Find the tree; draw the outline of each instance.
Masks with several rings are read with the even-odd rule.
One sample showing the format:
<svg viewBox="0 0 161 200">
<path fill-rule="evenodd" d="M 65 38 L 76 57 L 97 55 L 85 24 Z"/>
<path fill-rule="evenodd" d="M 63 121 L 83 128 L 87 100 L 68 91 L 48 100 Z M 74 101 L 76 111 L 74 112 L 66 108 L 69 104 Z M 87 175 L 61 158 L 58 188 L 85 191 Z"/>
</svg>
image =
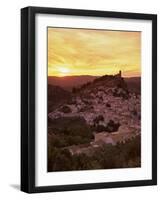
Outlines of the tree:
<svg viewBox="0 0 161 200">
<path fill-rule="evenodd" d="M 71 108 L 69 106 L 65 105 L 66 106 L 61 107 L 59 110 L 64 113 L 68 113 L 72 112 Z"/>
</svg>

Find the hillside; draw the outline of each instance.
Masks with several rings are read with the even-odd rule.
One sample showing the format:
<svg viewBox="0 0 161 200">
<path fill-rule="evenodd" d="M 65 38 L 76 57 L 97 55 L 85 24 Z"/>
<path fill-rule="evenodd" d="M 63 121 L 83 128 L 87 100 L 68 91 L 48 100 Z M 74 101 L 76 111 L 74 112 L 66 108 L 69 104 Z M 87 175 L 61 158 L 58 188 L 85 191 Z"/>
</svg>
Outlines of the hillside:
<svg viewBox="0 0 161 200">
<path fill-rule="evenodd" d="M 112 168 L 117 166 L 121 167 L 140 166 L 140 153 L 139 149 L 141 122 L 141 104 L 140 94 L 138 93 L 131 92 L 125 79 L 121 77 L 120 73 L 115 75 L 107 75 L 100 77 L 73 89 L 70 100 L 65 100 L 58 105 L 48 114 L 49 120 L 48 132 L 49 142 L 54 145 L 55 149 L 52 150 L 57 152 L 61 151 L 63 155 L 65 150 L 71 159 L 74 159 L 70 156 L 79 156 L 83 155 L 89 157 L 93 157 L 97 151 L 97 153 L 102 151 L 101 149 L 106 145 L 112 145 L 114 150 L 117 145 L 128 143 L 124 147 L 128 151 L 132 151 L 128 148 L 135 148 L 136 153 L 132 159 L 133 164 L 129 163 L 131 158 L 120 164 L 115 159 L 115 164 L 111 165 Z M 99 165 L 102 168 L 106 168 L 104 164 L 96 163 L 99 164 L 91 168 L 97 169 Z M 49 171 L 58 170 L 50 165 Z M 52 158 L 54 153 L 48 154 Z M 107 155 L 103 153 L 104 156 L 108 159 Z M 136 141 L 131 143 L 129 145 L 129 141 Z M 107 150 L 108 152 L 111 147 L 108 147 Z M 63 168 L 63 170 L 67 170 L 67 168 Z M 107 165 L 109 169 L 111 166 Z M 86 169 L 84 166 L 82 169 Z M 53 148 L 51 144 L 50 147 Z"/>
<path fill-rule="evenodd" d="M 72 88 L 75 87 L 79 87 L 84 84 L 91 82 L 98 78 L 102 78 L 98 76 L 90 76 L 86 75 L 88 76 L 69 76 L 63 77 L 49 76 L 48 79 L 48 84 L 55 86 L 61 86 L 59 87 L 66 89 L 64 90 L 72 91 Z M 128 89 L 132 92 L 140 93 L 141 83 L 141 78 L 139 77 L 132 77 L 128 78 L 124 78 L 125 83 L 126 82 Z"/>
<path fill-rule="evenodd" d="M 141 77 L 131 77 L 129 78 L 124 78 L 124 79 L 128 86 L 130 92 L 134 92 L 140 94 L 141 90 Z"/>
<path fill-rule="evenodd" d="M 65 102 L 71 99 L 71 93 L 58 86 L 55 86 L 48 84 L 48 112 L 49 112 L 53 111 L 56 107 L 64 102 Z"/>
</svg>

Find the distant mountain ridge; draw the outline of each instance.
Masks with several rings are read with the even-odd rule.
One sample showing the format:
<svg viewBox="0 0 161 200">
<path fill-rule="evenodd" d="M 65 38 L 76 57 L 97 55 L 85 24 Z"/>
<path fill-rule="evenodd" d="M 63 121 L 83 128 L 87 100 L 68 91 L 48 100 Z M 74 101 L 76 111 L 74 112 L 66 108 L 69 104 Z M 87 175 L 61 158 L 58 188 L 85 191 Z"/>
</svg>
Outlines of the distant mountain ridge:
<svg viewBox="0 0 161 200">
<path fill-rule="evenodd" d="M 52 85 L 56 85 L 61 87 L 67 90 L 72 90 L 73 87 L 77 87 L 90 81 L 92 81 L 97 78 L 99 77 L 97 76 L 84 75 L 82 76 L 70 76 L 60 77 L 52 76 L 48 76 L 48 84 Z"/>
<path fill-rule="evenodd" d="M 52 76 L 48 76 L 48 84 L 56 86 L 58 86 L 65 89 L 65 90 L 72 91 L 73 87 L 80 87 L 82 85 L 86 84 L 102 77 L 108 76 L 110 75 L 100 76 L 83 75 L 81 76 L 70 76 L 60 77 Z M 123 77 L 124 80 L 127 84 L 128 89 L 132 92 L 140 93 L 141 89 L 141 77 Z"/>
</svg>

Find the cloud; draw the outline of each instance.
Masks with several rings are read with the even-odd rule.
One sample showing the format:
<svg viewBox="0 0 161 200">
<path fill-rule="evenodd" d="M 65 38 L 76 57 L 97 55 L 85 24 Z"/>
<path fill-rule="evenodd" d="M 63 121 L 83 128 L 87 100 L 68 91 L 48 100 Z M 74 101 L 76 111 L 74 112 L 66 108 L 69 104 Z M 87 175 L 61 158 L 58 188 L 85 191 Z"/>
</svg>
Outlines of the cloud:
<svg viewBox="0 0 161 200">
<path fill-rule="evenodd" d="M 57 68 L 62 66 L 68 68 L 70 72 L 70 75 L 81 75 L 85 74 L 94 75 L 102 75 L 110 73 L 116 73 L 120 68 L 126 76 L 126 71 L 129 76 L 137 73 L 140 76 L 141 55 L 141 33 L 139 32 L 110 31 L 100 30 L 80 29 L 58 28 L 48 28 L 48 75 L 60 76 L 61 74 Z"/>
</svg>

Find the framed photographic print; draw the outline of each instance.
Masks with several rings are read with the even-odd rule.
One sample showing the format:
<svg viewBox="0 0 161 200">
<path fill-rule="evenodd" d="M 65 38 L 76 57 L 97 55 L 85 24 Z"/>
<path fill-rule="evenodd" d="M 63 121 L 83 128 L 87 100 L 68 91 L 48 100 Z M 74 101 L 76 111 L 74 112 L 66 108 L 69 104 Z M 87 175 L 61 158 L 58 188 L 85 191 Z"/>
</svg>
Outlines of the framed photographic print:
<svg viewBox="0 0 161 200">
<path fill-rule="evenodd" d="M 28 193 L 109 188 L 153 185 L 157 185 L 157 16 L 153 14 L 143 14 L 87 10 L 33 7 L 28 7 L 21 10 L 21 190 Z"/>
</svg>

